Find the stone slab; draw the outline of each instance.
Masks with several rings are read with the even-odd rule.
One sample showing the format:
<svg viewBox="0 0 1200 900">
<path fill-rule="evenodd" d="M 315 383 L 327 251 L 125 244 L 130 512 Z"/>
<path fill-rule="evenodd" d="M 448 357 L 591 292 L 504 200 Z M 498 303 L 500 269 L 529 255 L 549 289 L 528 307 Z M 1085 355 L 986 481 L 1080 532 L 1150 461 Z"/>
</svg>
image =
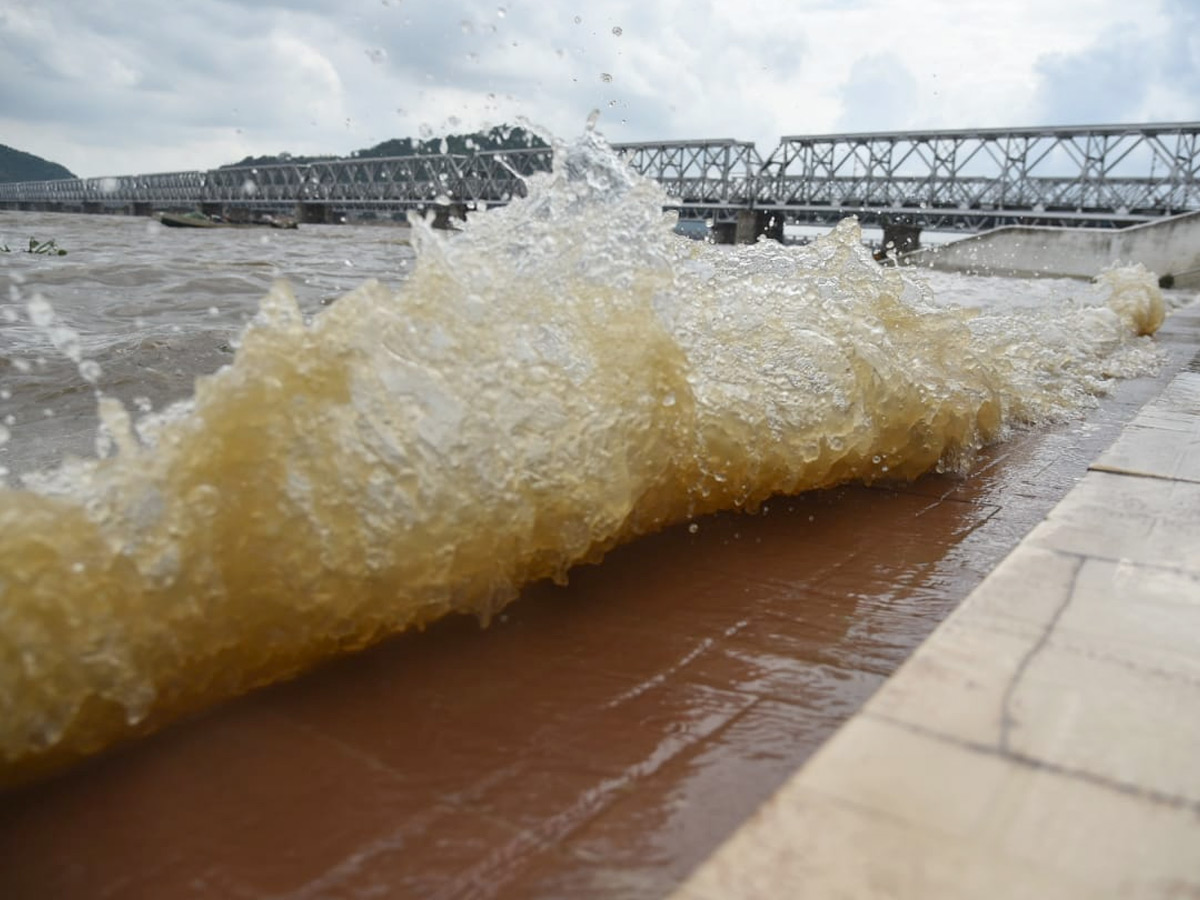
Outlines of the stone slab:
<svg viewBox="0 0 1200 900">
<path fill-rule="evenodd" d="M 1200 897 L 1200 479 L 1200 375 L 1186 371 L 1138 415 L 1076 486 L 833 738 L 679 889 L 677 898 L 822 897 Z"/>
<path fill-rule="evenodd" d="M 1183 372 L 1171 383 L 1159 399 L 1145 407 L 1113 445 L 1091 467 L 1096 470 L 1156 477 L 1200 483 L 1200 373 Z"/>
</svg>

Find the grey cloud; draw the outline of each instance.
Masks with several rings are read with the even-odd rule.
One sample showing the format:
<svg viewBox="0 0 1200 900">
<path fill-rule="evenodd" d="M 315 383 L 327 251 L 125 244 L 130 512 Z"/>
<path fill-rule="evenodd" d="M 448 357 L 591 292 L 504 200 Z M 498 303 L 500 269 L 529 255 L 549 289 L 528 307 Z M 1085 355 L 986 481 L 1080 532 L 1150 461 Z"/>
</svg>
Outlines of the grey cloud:
<svg viewBox="0 0 1200 900">
<path fill-rule="evenodd" d="M 1171 82 L 1194 95 L 1200 95 L 1200 6 L 1193 0 L 1168 0 L 1163 7 L 1171 23 L 1170 34 L 1161 55 L 1163 75 Z"/>
<path fill-rule="evenodd" d="M 846 131 L 884 131 L 903 128 L 908 120 L 918 89 L 916 81 L 901 59 L 889 52 L 864 57 L 856 61 L 852 67 L 848 79 L 841 89 L 843 108 L 838 127 Z"/>
<path fill-rule="evenodd" d="M 1145 34 L 1136 22 L 1103 32 L 1087 49 L 1071 54 L 1053 54 L 1039 59 L 1036 69 L 1039 80 L 1037 115 L 1044 124 L 1093 124 L 1113 121 L 1134 122 L 1159 115 L 1153 105 L 1155 88 L 1173 91 L 1191 100 L 1190 118 L 1200 118 L 1200 10 L 1192 0 L 1168 0 L 1162 6 L 1169 23 L 1164 35 Z"/>
<path fill-rule="evenodd" d="M 1146 98 L 1155 59 L 1148 46 L 1117 31 L 1106 35 L 1090 48 L 1080 53 L 1045 57 L 1038 62 L 1040 119 L 1047 124 L 1100 124 L 1112 119 L 1123 121 L 1137 118 Z"/>
</svg>

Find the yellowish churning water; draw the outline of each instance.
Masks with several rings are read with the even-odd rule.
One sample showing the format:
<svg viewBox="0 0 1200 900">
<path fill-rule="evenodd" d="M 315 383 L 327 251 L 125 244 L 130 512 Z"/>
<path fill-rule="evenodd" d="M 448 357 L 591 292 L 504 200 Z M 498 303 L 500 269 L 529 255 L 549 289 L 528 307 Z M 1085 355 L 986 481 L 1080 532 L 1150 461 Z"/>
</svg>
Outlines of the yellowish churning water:
<svg viewBox="0 0 1200 900">
<path fill-rule="evenodd" d="M 662 215 L 660 188 L 629 173 L 591 133 L 560 153 L 559 171 L 532 181 L 525 201 L 475 217 L 464 232 L 447 239 L 419 225 L 417 269 L 397 293 L 369 282 L 307 322 L 283 283 L 270 292 L 230 366 L 198 382 L 192 401 L 132 426 L 120 403 L 102 400 L 102 416 L 119 450 L 106 459 L 69 464 L 31 489 L 0 491 L 0 784 L 14 784 L 191 711 L 458 610 L 489 617 L 531 580 L 553 577 L 629 538 L 684 518 L 848 480 L 910 479 L 933 468 L 965 469 L 977 449 L 1014 426 L 1071 415 L 1104 388 L 1106 379 L 1144 373 L 1159 359 L 1150 338 L 1165 313 L 1152 277 L 1136 268 L 1107 272 L 1108 306 L 988 314 L 937 306 L 900 270 L 880 268 L 862 247 L 853 221 L 808 247 L 719 248 L 677 238 Z"/>
</svg>

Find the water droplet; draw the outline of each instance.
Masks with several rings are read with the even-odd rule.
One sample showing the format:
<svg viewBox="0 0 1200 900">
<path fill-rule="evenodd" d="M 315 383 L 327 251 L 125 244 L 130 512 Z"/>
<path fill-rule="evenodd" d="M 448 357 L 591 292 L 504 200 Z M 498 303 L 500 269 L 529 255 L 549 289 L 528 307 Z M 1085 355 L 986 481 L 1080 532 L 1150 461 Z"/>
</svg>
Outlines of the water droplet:
<svg viewBox="0 0 1200 900">
<path fill-rule="evenodd" d="M 574 24 L 578 25 L 581 24 L 582 20 L 581 16 L 576 15 L 573 20 Z"/>
<path fill-rule="evenodd" d="M 696 534 L 699 530 L 699 525 L 695 523 L 691 523 L 688 527 L 688 531 L 693 534 Z"/>
<path fill-rule="evenodd" d="M 52 306 L 42 295 L 37 294 L 27 303 L 26 308 L 32 322 L 36 326 L 43 328 L 49 327 L 53 323 L 54 315 Z"/>
<path fill-rule="evenodd" d="M 878 465 L 881 461 L 881 457 L 877 455 L 876 455 L 872 457 L 872 463 Z"/>
<path fill-rule="evenodd" d="M 612 29 L 612 35 L 619 37 L 623 34 L 623 29 L 619 26 L 614 26 Z"/>
<path fill-rule="evenodd" d="M 507 11 L 505 7 L 502 6 L 497 8 L 497 15 L 500 19 L 506 17 Z"/>
<path fill-rule="evenodd" d="M 388 56 L 386 50 L 382 48 L 371 48 L 364 51 L 370 61 L 375 64 L 381 64 L 387 61 Z"/>
<path fill-rule="evenodd" d="M 86 360 L 79 364 L 79 372 L 86 382 L 94 384 L 98 381 L 102 374 L 102 370 L 99 364 L 91 360 Z"/>
<path fill-rule="evenodd" d="M 613 79 L 611 74 L 603 71 L 600 75 L 600 80 L 605 83 L 611 83 Z"/>
</svg>

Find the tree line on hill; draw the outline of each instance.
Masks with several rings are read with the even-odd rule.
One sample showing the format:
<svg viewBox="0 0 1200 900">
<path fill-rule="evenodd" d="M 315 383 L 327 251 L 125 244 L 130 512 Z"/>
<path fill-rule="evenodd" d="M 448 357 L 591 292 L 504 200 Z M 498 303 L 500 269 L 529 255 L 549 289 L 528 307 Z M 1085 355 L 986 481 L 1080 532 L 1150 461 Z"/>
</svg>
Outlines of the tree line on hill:
<svg viewBox="0 0 1200 900">
<path fill-rule="evenodd" d="M 0 144 L 0 182 L 14 182 L 71 179 L 77 177 L 62 165 L 49 161 L 35 155 Z"/>
<path fill-rule="evenodd" d="M 547 143 L 537 135 L 522 128 L 501 125 L 484 132 L 419 139 L 406 138 L 390 139 L 369 148 L 354 151 L 346 157 L 293 155 L 284 151 L 276 155 L 248 156 L 238 162 L 221 166 L 225 168 L 291 163 L 306 163 L 342 159 L 360 159 L 445 154 L 471 155 L 478 152 L 548 147 Z M 13 182 L 72 179 L 77 177 L 65 167 L 32 154 L 0 144 L 0 182 Z"/>
<path fill-rule="evenodd" d="M 487 131 L 461 135 L 451 135 L 414 140 L 408 137 L 387 140 L 372 147 L 351 152 L 348 156 L 318 155 L 314 156 L 296 155 L 285 152 L 273 155 L 248 156 L 238 162 L 225 165 L 220 168 L 246 167 L 288 163 L 299 164 L 344 159 L 362 159 L 443 154 L 470 155 L 479 152 L 547 147 L 547 143 L 537 135 L 520 127 L 496 126 Z"/>
</svg>

